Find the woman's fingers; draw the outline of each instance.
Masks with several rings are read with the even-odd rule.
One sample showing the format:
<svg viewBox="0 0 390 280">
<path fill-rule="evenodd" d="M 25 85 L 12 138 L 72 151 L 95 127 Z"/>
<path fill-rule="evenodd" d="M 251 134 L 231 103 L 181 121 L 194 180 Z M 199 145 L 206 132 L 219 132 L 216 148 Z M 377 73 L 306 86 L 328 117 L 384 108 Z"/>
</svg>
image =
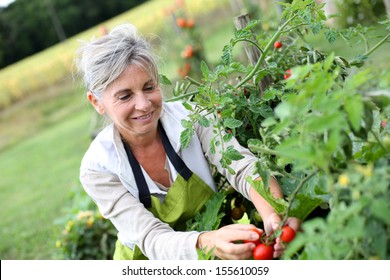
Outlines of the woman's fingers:
<svg viewBox="0 0 390 280">
<path fill-rule="evenodd" d="M 262 230 L 257 228 L 252 225 L 244 224 L 232 224 L 224 227 L 223 227 L 217 231 L 217 238 L 219 238 L 226 241 L 234 242 L 236 241 L 251 240 L 253 241 L 260 238 L 260 236 L 263 232 Z"/>
<path fill-rule="evenodd" d="M 293 217 L 289 217 L 287 220 L 286 225 L 287 225 L 293 229 L 297 232 L 301 230 L 300 229 L 302 221 L 300 219 Z"/>
<path fill-rule="evenodd" d="M 255 244 L 251 242 L 243 242 L 246 241 L 254 241 L 258 240 L 263 232 L 262 230 L 258 229 L 252 225 L 238 224 L 233 224 L 223 227 L 216 231 L 216 244 L 215 254 L 219 257 L 223 259 L 247 259 L 251 257 Z"/>
</svg>

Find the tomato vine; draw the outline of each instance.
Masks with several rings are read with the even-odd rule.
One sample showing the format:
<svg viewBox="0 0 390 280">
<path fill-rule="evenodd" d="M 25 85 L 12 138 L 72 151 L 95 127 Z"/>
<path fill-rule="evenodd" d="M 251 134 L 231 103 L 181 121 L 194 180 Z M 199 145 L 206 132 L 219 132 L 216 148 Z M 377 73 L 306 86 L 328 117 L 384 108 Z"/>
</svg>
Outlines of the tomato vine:
<svg viewBox="0 0 390 280">
<path fill-rule="evenodd" d="M 390 118 L 390 93 L 388 89 L 390 77 L 385 73 L 373 74 L 369 68 L 362 68 L 370 54 L 389 41 L 390 33 L 385 34 L 381 40 L 370 49 L 368 45 L 369 34 L 357 29 L 349 31 L 347 39 L 345 30 L 339 30 L 326 26 L 322 6 L 313 1 L 296 0 L 291 3 L 282 3 L 284 9 L 282 23 L 272 35 L 261 34 L 252 39 L 259 20 L 252 21 L 244 28 L 235 32 L 231 40 L 223 49 L 221 64 L 213 68 L 202 61 L 200 69 L 203 78 L 199 81 L 189 77 L 177 85 L 174 91 L 175 96 L 167 101 L 182 100 L 185 107 L 192 112 L 188 119 L 182 121 L 184 129 L 180 139 L 184 147 L 188 144 L 194 132 L 193 123 L 208 127 L 212 126 L 217 133 L 210 143 L 210 147 L 222 146 L 221 165 L 234 172 L 229 166 L 232 161 L 241 159 L 241 155 L 233 147 L 225 145 L 233 136 L 256 155 L 258 160 L 256 171 L 264 180 L 260 181 L 247 180 L 283 217 L 282 225 L 290 215 L 305 220 L 315 209 L 326 207 L 329 214 L 325 217 L 316 218 L 303 222 L 304 233 L 298 235 L 289 245 L 283 257 L 288 258 L 335 259 L 390 258 L 390 219 L 382 213 L 390 212 L 389 178 L 390 170 L 390 127 L 382 123 Z M 349 40 L 352 35 L 365 37 L 366 51 L 350 60 L 333 53 L 324 53 L 309 45 L 304 35 L 310 32 L 316 34 L 323 33 L 330 43 L 338 37 Z M 233 59 L 233 48 L 241 42 L 248 42 L 262 52 L 255 66 L 247 65 Z M 231 210 L 230 204 L 238 195 L 229 189 L 229 184 L 224 180 L 219 189 L 228 190 L 223 198 L 219 197 L 219 212 L 212 214 L 218 217 L 215 227 L 234 221 L 223 216 L 226 209 Z M 285 199 L 274 199 L 269 190 L 268 185 L 270 176 L 279 178 Z M 245 202 L 245 210 L 251 223 L 256 224 L 260 222 L 249 202 Z M 258 84 L 267 75 L 273 79 L 261 95 Z M 283 47 L 275 51 L 274 43 L 283 39 Z M 390 20 L 382 22 L 386 30 L 390 32 Z M 211 216 L 207 210 L 196 219 L 202 215 Z"/>
</svg>

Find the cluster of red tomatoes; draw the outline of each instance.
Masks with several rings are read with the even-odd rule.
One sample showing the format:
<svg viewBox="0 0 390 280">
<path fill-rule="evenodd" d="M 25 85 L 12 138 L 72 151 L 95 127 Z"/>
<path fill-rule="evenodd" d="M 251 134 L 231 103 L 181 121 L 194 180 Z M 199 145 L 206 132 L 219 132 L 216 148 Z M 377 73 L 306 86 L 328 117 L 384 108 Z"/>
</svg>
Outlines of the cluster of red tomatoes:
<svg viewBox="0 0 390 280">
<path fill-rule="evenodd" d="M 273 258 L 274 250 L 273 246 L 275 241 L 271 238 L 262 236 L 262 232 L 257 229 L 258 228 L 254 228 L 250 230 L 252 230 L 257 233 L 258 233 L 260 237 L 258 240 L 254 241 L 244 240 L 244 243 L 248 243 L 250 242 L 255 244 L 256 246 L 253 251 L 253 259 L 258 260 L 272 260 Z M 281 228 L 281 233 L 280 238 L 282 242 L 287 243 L 291 242 L 295 237 L 296 233 L 295 230 L 290 227 L 286 225 Z"/>
<path fill-rule="evenodd" d="M 194 19 L 186 19 L 182 17 L 178 17 L 176 20 L 176 24 L 181 28 L 193 28 L 195 26 L 195 22 Z"/>
<path fill-rule="evenodd" d="M 279 49 L 282 48 L 283 44 L 279 41 L 275 41 L 274 43 L 274 47 L 275 49 Z M 292 73 L 290 69 L 286 70 L 286 72 L 283 77 L 284 77 L 285 80 L 289 78 L 290 77 Z"/>
</svg>

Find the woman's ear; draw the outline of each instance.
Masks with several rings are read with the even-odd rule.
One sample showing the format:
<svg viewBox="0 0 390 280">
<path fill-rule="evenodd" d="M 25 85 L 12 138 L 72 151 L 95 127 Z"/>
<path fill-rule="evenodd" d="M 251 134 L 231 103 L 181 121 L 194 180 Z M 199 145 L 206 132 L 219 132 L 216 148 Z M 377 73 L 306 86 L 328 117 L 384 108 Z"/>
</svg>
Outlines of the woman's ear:
<svg viewBox="0 0 390 280">
<path fill-rule="evenodd" d="M 104 115 L 105 112 L 103 107 L 100 102 L 91 91 L 88 91 L 87 93 L 87 97 L 89 101 L 93 106 L 97 112 L 101 115 Z"/>
</svg>

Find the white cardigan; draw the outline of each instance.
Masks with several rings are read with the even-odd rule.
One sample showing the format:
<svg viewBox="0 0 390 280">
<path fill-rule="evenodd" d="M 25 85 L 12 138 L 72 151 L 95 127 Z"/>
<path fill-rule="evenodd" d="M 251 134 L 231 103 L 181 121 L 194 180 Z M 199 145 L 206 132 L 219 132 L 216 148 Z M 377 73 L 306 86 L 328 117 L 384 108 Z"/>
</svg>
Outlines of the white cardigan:
<svg viewBox="0 0 390 280">
<path fill-rule="evenodd" d="M 196 243 L 199 232 L 176 232 L 166 224 L 153 216 L 138 199 L 138 191 L 132 171 L 118 131 L 115 126 L 111 124 L 98 135 L 91 144 L 82 161 L 80 171 L 80 181 L 88 194 L 98 206 L 101 213 L 105 218 L 110 219 L 118 231 L 118 237 L 121 243 L 132 248 L 135 243 L 149 259 L 197 259 Z M 214 155 L 210 151 L 210 141 L 213 136 L 212 127 L 207 128 L 195 125 L 196 132 L 187 148 L 181 150 L 180 135 L 183 129 L 181 122 L 190 113 L 178 102 L 171 103 L 163 103 L 163 109 L 161 115 L 161 122 L 174 149 L 181 157 L 188 167 L 202 179 L 216 192 L 216 189 L 210 169 L 210 163 L 216 166 L 219 172 L 229 180 L 230 184 L 247 198 L 249 198 L 249 184 L 245 181 L 246 176 L 259 177 L 253 173 L 256 158 L 246 149 L 240 146 L 234 137 L 227 145 L 232 145 L 245 157 L 238 161 L 233 161 L 231 166 L 237 173 L 233 175 L 221 167 L 219 161 L 221 157 L 218 149 Z M 151 179 L 146 172 L 142 170 L 151 194 L 155 194 L 160 197 L 165 196 L 166 192 L 160 189 Z M 177 178 L 177 172 L 168 160 L 173 181 Z"/>
</svg>

